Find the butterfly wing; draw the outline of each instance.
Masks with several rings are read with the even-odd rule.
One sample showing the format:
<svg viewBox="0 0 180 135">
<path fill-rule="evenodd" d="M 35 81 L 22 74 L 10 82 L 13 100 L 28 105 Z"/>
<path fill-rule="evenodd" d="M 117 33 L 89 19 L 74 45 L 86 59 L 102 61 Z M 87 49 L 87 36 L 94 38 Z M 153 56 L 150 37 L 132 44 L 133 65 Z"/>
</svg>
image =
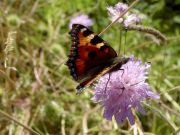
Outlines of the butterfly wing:
<svg viewBox="0 0 180 135">
<path fill-rule="evenodd" d="M 87 87 L 94 82 L 94 81 L 99 79 L 99 78 L 107 73 L 112 72 L 117 70 L 121 70 L 120 69 L 122 65 L 127 63 L 129 60 L 129 58 L 122 57 L 122 58 L 117 57 L 113 59 L 112 58 L 111 66 L 106 66 L 103 70 L 99 71 L 99 73 L 94 75 L 93 78 L 88 79 L 80 83 L 76 88 L 78 91 L 77 93 L 79 93 L 77 94 L 81 93 L 85 86 L 86 87 Z"/>
<path fill-rule="evenodd" d="M 112 47 L 109 46 L 107 42 L 106 42 L 102 39 L 96 34 L 94 33 L 86 27 L 82 25 L 78 24 L 74 24 L 70 33 L 72 41 L 72 43 L 69 58 L 66 64 L 69 68 L 71 74 L 74 80 L 75 80 L 82 83 L 87 81 L 88 80 L 92 80 L 96 74 L 98 74 L 105 68 L 112 63 L 113 59 L 117 57 L 117 54 Z"/>
</svg>

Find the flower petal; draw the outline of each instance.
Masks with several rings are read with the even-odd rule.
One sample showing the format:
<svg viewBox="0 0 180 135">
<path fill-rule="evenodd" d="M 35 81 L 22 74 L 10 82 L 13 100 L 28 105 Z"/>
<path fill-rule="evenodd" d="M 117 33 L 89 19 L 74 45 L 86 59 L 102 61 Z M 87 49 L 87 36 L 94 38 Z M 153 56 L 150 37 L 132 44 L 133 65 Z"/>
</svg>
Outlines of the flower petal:
<svg viewBox="0 0 180 135">
<path fill-rule="evenodd" d="M 160 99 L 160 96 L 156 94 L 151 91 L 147 91 L 147 95 L 152 98 L 156 99 Z"/>
<path fill-rule="evenodd" d="M 145 99 L 149 98 L 160 99 L 159 95 L 156 94 L 151 91 L 151 87 L 150 86 L 146 81 L 150 65 L 146 63 L 144 65 L 140 60 L 136 60 L 134 57 L 130 57 L 130 60 L 119 69 L 116 70 L 106 74 L 107 75 L 102 76 L 94 87 L 95 93 L 94 97 L 92 99 L 97 102 L 101 103 L 105 109 L 104 110 L 104 116 L 107 120 L 111 120 L 114 115 L 116 121 L 120 124 L 127 116 L 132 126 L 135 122 L 134 117 L 132 113 L 131 109 L 134 108 L 141 113 L 144 114 L 145 112 L 141 105 L 141 102 Z M 107 82 L 107 81 L 109 77 L 109 81 L 107 85 Z M 110 76 L 108 75 L 111 74 Z"/>
<path fill-rule="evenodd" d="M 129 121 L 131 125 L 134 125 L 135 122 L 134 117 L 131 110 L 129 109 L 126 113 Z"/>
</svg>

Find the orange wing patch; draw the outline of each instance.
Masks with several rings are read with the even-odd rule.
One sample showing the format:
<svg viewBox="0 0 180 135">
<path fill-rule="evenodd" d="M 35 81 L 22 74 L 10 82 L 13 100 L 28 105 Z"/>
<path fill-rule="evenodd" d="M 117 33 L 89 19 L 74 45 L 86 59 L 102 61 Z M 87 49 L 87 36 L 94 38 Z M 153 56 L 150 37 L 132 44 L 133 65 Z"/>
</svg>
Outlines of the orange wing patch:
<svg viewBox="0 0 180 135">
<path fill-rule="evenodd" d="M 79 39 L 79 46 L 91 45 L 90 42 L 94 37 L 94 34 L 91 34 L 86 37 L 84 36 L 82 32 L 81 31 L 78 35 Z"/>
<path fill-rule="evenodd" d="M 79 81 L 83 83 L 93 79 L 94 78 L 96 74 L 98 74 L 110 63 L 106 61 L 108 61 L 113 59 L 117 57 L 117 54 L 112 47 L 111 47 L 102 39 L 100 37 L 84 26 L 79 24 L 74 24 L 70 33 L 71 35 L 72 43 L 69 58 L 66 64 L 69 68 L 71 74 L 74 79 L 74 80 Z M 89 80 L 86 79 L 87 75 L 92 75 L 87 79 Z"/>
</svg>

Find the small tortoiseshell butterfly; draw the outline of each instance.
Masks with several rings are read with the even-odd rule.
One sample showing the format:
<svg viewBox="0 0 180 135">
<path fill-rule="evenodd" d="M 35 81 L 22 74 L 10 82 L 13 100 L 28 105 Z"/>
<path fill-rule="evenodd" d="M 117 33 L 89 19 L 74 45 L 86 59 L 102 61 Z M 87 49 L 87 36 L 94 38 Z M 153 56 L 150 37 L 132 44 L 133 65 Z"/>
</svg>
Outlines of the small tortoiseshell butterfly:
<svg viewBox="0 0 180 135">
<path fill-rule="evenodd" d="M 73 24 L 72 28 L 70 32 L 72 43 L 69 57 L 67 63 L 66 61 L 66 65 L 69 67 L 70 73 L 75 81 L 77 81 L 80 83 L 76 88 L 78 93 L 82 92 L 82 90 L 90 85 L 101 76 L 112 70 L 117 67 L 119 68 L 129 60 L 129 58 L 121 58 L 117 57 L 117 54 L 113 48 L 96 34 L 94 33 L 86 27 L 82 25 L 78 24 Z"/>
</svg>

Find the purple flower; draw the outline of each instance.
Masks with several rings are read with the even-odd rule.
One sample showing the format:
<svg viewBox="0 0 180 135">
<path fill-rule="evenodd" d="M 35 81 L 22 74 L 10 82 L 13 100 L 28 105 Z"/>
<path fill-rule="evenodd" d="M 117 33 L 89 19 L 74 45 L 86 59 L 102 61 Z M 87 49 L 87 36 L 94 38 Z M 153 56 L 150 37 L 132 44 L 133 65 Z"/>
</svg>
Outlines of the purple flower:
<svg viewBox="0 0 180 135">
<path fill-rule="evenodd" d="M 107 7 L 107 9 L 109 13 L 110 17 L 111 15 L 111 20 L 112 22 L 116 20 L 128 7 L 128 5 L 123 3 L 119 3 L 121 2 L 117 3 L 114 7 L 111 6 Z M 140 23 L 140 18 L 139 16 L 135 14 L 130 14 L 128 11 L 123 17 L 118 20 L 119 23 L 124 23 L 122 24 L 126 27 L 131 24 L 135 23 L 138 24 Z"/>
<path fill-rule="evenodd" d="M 131 15 L 128 15 L 126 19 L 123 21 L 125 22 L 123 22 L 125 27 L 129 27 L 127 26 L 134 23 L 136 24 L 139 24 L 141 21 L 140 17 L 138 15 L 134 14 L 129 14 Z"/>
<path fill-rule="evenodd" d="M 120 2 L 118 3 L 114 6 L 115 7 L 111 6 L 107 7 L 107 9 L 109 13 L 110 17 L 111 15 L 111 20 L 112 22 L 116 20 L 119 16 L 121 14 L 128 8 L 128 5 Z M 124 18 L 121 18 L 117 21 L 120 23 L 122 23 L 123 19 Z M 127 12 L 126 15 L 128 14 Z"/>
<path fill-rule="evenodd" d="M 89 27 L 93 25 L 93 21 L 86 15 L 82 14 L 81 15 L 74 17 L 70 20 L 69 27 L 71 29 L 73 24 L 81 24 L 87 27 Z"/>
<path fill-rule="evenodd" d="M 133 125 L 135 122 L 133 114 L 131 110 L 133 108 L 142 113 L 144 113 L 144 111 L 141 105 L 141 102 L 145 99 L 150 98 L 159 99 L 160 97 L 151 91 L 151 89 L 149 85 L 146 81 L 148 73 L 148 68 L 149 70 L 150 66 L 148 63 L 143 64 L 141 61 L 137 60 L 136 61 L 134 57 L 131 57 L 129 61 L 120 68 L 119 70 L 111 72 L 106 74 L 100 78 L 95 86 L 94 85 L 95 94 L 92 99 L 95 102 L 99 102 L 103 105 L 104 109 L 104 117 L 108 120 L 112 120 L 113 115 L 118 124 L 122 123 L 126 117 L 129 119 L 131 125 Z"/>
</svg>

